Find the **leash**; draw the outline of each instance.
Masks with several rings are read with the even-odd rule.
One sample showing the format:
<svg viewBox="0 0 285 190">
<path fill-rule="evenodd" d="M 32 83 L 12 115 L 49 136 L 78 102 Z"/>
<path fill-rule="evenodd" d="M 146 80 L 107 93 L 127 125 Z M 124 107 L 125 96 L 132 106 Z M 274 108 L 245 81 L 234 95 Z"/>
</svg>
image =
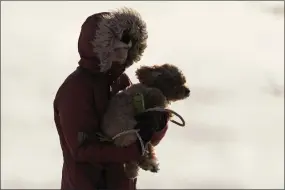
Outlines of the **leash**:
<svg viewBox="0 0 285 190">
<path fill-rule="evenodd" d="M 178 122 L 174 120 L 169 120 L 173 123 L 182 127 L 186 126 L 185 125 L 185 119 L 184 121 L 183 117 L 173 110 L 161 107 L 157 107 L 146 109 L 145 108 L 144 98 L 142 93 L 138 93 L 134 95 L 133 100 L 133 105 L 135 109 L 135 113 L 137 114 L 151 111 L 155 111 L 166 112 L 176 115 L 181 121 L 181 123 Z"/>
<path fill-rule="evenodd" d="M 127 134 L 134 133 L 135 133 L 140 143 L 140 146 L 142 151 L 142 155 L 143 157 L 146 152 L 146 149 L 144 145 L 144 143 L 140 135 L 139 136 L 139 132 L 140 130 L 138 129 L 129 129 L 131 130 L 126 130 L 122 132 L 119 133 L 111 138 L 107 137 L 101 133 L 96 133 L 98 139 L 103 142 L 110 142 L 114 141 L 117 138 Z"/>
<path fill-rule="evenodd" d="M 117 138 L 127 134 L 134 133 L 135 133 L 140 143 L 140 146 L 142 151 L 142 155 L 144 155 L 146 151 L 146 148 L 147 144 L 145 147 L 143 141 L 140 135 L 139 134 L 140 129 L 129 129 L 131 130 L 126 130 L 117 134 L 114 136 L 110 138 L 107 137 L 100 133 L 97 133 L 98 137 L 100 141 L 106 141 L 110 142 L 115 140 Z M 143 111 L 142 113 L 146 112 L 157 111 L 166 112 L 171 113 L 177 116 L 181 121 L 181 123 L 178 122 L 174 120 L 170 120 L 171 122 L 183 127 L 185 126 L 185 121 L 181 115 L 180 115 L 176 112 L 170 109 L 168 109 L 160 107 L 153 107 L 155 108 L 150 108 Z"/>
<path fill-rule="evenodd" d="M 176 112 L 170 109 L 165 108 L 161 107 L 157 107 L 146 109 L 145 108 L 144 97 L 142 93 L 138 93 L 134 95 L 133 100 L 133 104 L 135 111 L 136 114 L 139 114 L 147 112 L 156 111 L 163 112 L 167 112 L 176 115 L 181 121 L 181 123 L 178 122 L 174 120 L 169 120 L 173 123 L 183 127 L 185 126 L 185 121 L 181 115 L 180 115 Z M 108 139 L 111 141 L 112 141 L 121 136 L 127 134 L 131 133 L 135 133 L 140 143 L 142 154 L 143 156 L 146 152 L 147 143 L 145 148 L 144 143 L 139 133 L 139 129 L 130 129 L 132 130 L 127 130 L 120 133 L 111 138 Z"/>
<path fill-rule="evenodd" d="M 140 92 L 133 97 L 133 103 L 135 110 L 135 112 L 136 114 L 141 113 L 155 111 L 163 112 L 167 112 L 173 114 L 178 117 L 181 121 L 181 123 L 178 122 L 174 120 L 169 120 L 173 123 L 179 126 L 184 127 L 185 125 L 185 121 L 183 118 L 183 117 L 173 110 L 161 107 L 157 107 L 146 109 L 145 108 L 144 102 L 144 98 L 142 94 Z M 96 133 L 96 139 L 97 137 L 100 141 L 107 142 L 111 142 L 115 140 L 117 138 L 127 134 L 134 133 L 135 133 L 140 143 L 140 146 L 142 151 L 142 155 L 144 155 L 146 152 L 147 143 L 146 146 L 145 146 L 143 141 L 139 133 L 140 130 L 138 129 L 129 129 L 131 130 L 126 130 L 119 133 L 112 137 L 106 137 L 104 134 L 100 133 Z M 81 142 L 86 139 L 88 139 L 88 135 L 81 132 L 79 135 L 79 138 Z"/>
<path fill-rule="evenodd" d="M 186 126 L 185 125 L 185 121 L 182 116 L 173 110 L 165 108 L 159 107 L 153 107 L 155 108 L 150 108 L 145 110 L 144 112 L 157 111 L 163 112 L 167 112 L 175 115 L 181 120 L 181 123 L 178 122 L 174 120 L 170 120 L 171 122 L 182 127 Z"/>
</svg>

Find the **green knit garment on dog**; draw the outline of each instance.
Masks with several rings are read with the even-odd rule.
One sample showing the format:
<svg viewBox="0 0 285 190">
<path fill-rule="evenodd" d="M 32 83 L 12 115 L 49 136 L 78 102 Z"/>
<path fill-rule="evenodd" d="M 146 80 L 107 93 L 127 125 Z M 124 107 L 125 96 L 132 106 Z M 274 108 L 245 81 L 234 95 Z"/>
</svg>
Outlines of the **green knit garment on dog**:
<svg viewBox="0 0 285 190">
<path fill-rule="evenodd" d="M 139 93 L 137 93 L 133 98 L 133 104 L 135 111 L 136 114 L 143 112 L 145 109 L 144 98 L 143 94 Z"/>
</svg>

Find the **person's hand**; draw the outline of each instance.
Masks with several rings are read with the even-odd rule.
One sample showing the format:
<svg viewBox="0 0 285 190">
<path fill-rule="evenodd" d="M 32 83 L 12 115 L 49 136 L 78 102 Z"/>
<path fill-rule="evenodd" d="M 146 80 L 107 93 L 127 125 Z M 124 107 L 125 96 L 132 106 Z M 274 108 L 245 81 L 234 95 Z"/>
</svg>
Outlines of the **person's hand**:
<svg viewBox="0 0 285 190">
<path fill-rule="evenodd" d="M 111 68 L 108 71 L 108 73 L 109 77 L 108 77 L 110 80 L 110 82 L 114 82 L 114 81 L 118 80 L 118 79 L 124 72 L 126 68 L 125 65 L 124 65 L 117 63 L 113 63 Z"/>
<path fill-rule="evenodd" d="M 112 94 L 114 95 L 118 93 L 119 91 L 124 90 L 132 84 L 128 76 L 124 73 L 121 75 L 120 76 L 116 81 L 113 81 L 115 82 L 111 85 L 112 89 Z"/>
</svg>

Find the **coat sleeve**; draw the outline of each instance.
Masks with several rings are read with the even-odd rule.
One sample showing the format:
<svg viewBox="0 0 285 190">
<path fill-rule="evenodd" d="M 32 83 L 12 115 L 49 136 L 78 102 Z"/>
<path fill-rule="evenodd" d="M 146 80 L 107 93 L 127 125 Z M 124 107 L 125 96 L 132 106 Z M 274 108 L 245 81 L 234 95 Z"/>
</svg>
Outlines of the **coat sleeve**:
<svg viewBox="0 0 285 190">
<path fill-rule="evenodd" d="M 67 148 L 71 154 L 74 159 L 79 162 L 88 162 L 96 164 L 101 163 L 113 163 L 120 163 L 132 161 L 140 159 L 140 153 L 137 145 L 135 144 L 129 146 L 124 148 L 122 147 L 116 147 L 113 145 L 108 145 L 104 143 L 97 143 L 93 142 L 88 144 L 84 146 L 79 146 L 78 136 L 78 132 L 84 131 L 84 129 L 92 127 L 93 128 L 99 128 L 99 118 L 94 113 L 93 108 L 94 104 L 90 99 L 90 93 L 83 87 L 78 87 L 74 88 L 73 87 L 68 87 L 65 90 L 64 96 L 61 97 L 57 104 L 57 111 L 58 111 L 61 128 Z"/>
<path fill-rule="evenodd" d="M 156 146 L 156 144 L 157 146 L 164 137 L 168 129 L 168 125 L 167 123 L 166 128 L 165 126 L 162 130 L 155 133 L 154 134 L 151 140 L 152 145 Z"/>
<path fill-rule="evenodd" d="M 112 94 L 114 95 L 120 91 L 120 90 L 124 90 L 131 85 L 132 85 L 132 83 L 128 76 L 124 73 L 112 84 Z"/>
</svg>

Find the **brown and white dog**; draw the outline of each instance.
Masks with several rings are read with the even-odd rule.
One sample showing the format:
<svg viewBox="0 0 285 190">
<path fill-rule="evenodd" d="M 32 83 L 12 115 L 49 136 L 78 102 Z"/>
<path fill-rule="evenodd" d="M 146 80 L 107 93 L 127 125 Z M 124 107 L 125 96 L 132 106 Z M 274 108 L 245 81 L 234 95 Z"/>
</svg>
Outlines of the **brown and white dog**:
<svg viewBox="0 0 285 190">
<path fill-rule="evenodd" d="M 146 110 L 154 108 L 158 108 L 162 111 L 169 106 L 170 103 L 178 100 L 182 100 L 188 97 L 190 94 L 189 88 L 185 85 L 186 81 L 185 77 L 182 73 L 176 66 L 169 64 L 162 64 L 164 65 L 147 66 L 143 66 L 135 72 L 140 83 L 131 86 L 125 90 L 118 93 L 110 100 L 109 106 L 104 116 L 101 128 L 103 134 L 112 139 L 116 146 L 127 146 L 135 142 L 138 138 L 138 134 L 134 129 L 137 123 L 134 117 L 136 114 L 133 102 L 133 97 L 140 93 L 144 100 L 144 105 Z M 146 148 L 147 154 L 143 154 L 141 161 L 130 163 L 126 163 L 125 167 L 127 176 L 133 178 L 137 177 L 139 167 L 145 170 L 156 172 L 158 171 L 158 163 L 154 154 L 154 147 L 149 143 Z M 130 130 L 133 133 L 123 133 Z"/>
</svg>

